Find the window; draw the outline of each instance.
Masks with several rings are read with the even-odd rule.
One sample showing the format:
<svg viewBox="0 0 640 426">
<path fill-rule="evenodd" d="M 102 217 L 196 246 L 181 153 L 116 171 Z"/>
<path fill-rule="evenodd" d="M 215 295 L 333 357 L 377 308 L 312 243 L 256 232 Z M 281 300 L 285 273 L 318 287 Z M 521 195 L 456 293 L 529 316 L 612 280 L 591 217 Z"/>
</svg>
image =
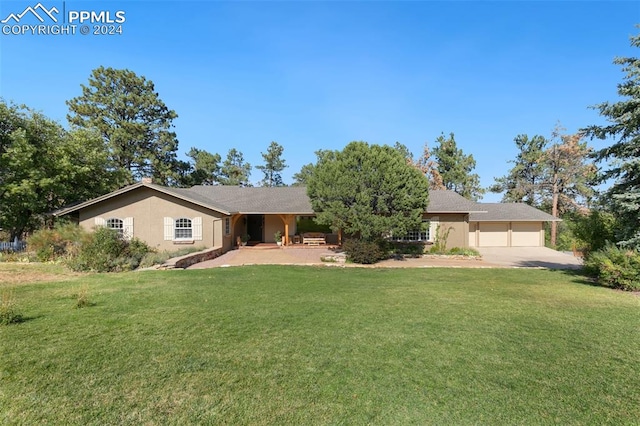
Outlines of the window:
<svg viewBox="0 0 640 426">
<path fill-rule="evenodd" d="M 175 221 L 174 232 L 174 239 L 192 239 L 193 233 L 192 223 L 191 219 L 185 218 L 180 218 Z"/>
<path fill-rule="evenodd" d="M 231 234 L 230 221 L 230 219 L 229 218 L 225 218 L 225 235 L 227 235 Z"/>
<path fill-rule="evenodd" d="M 403 242 L 425 242 L 430 241 L 431 234 L 430 229 L 431 228 L 429 220 L 423 220 L 421 229 L 417 230 L 411 231 L 406 235 L 397 237 L 393 236 L 391 239 L 394 241 Z"/>
<path fill-rule="evenodd" d="M 106 220 L 106 226 L 107 228 L 115 230 L 118 234 L 122 236 L 124 233 L 124 224 L 123 220 L 116 218 L 110 218 Z"/>
</svg>

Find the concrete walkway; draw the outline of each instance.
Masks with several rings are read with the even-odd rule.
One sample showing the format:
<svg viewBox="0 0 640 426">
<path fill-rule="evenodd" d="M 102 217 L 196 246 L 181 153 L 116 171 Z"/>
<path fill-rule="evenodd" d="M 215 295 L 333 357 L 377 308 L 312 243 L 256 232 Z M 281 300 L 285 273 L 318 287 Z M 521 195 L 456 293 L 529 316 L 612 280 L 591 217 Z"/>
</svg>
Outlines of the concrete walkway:
<svg viewBox="0 0 640 426">
<path fill-rule="evenodd" d="M 583 263 L 580 258 L 543 247 L 513 247 L 509 248 L 479 248 L 483 258 L 479 259 L 433 256 L 427 256 L 419 258 L 393 259 L 383 261 L 368 267 L 389 268 L 417 268 L 440 267 L 467 268 L 538 268 L 561 269 L 579 269 Z M 201 269 L 232 266 L 274 264 L 283 265 L 318 265 L 346 267 L 363 267 L 363 265 L 324 262 L 320 259 L 325 256 L 332 256 L 337 253 L 326 247 L 267 247 L 245 247 L 230 251 L 217 258 L 192 265 L 187 269 Z"/>
<path fill-rule="evenodd" d="M 230 251 L 217 258 L 196 264 L 192 265 L 187 269 L 203 269 L 217 267 L 269 264 L 300 265 L 313 265 L 326 264 L 320 260 L 322 256 L 331 255 L 335 253 L 325 247 L 313 248 L 308 247 L 302 248 L 273 246 L 264 248 L 244 247 Z"/>
</svg>

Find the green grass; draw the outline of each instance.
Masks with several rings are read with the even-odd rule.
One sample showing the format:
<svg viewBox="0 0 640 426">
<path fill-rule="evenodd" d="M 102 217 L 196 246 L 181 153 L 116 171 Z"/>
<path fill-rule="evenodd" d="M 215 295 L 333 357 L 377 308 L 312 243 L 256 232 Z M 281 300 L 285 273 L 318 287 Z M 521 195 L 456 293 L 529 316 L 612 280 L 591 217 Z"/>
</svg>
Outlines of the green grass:
<svg viewBox="0 0 640 426">
<path fill-rule="evenodd" d="M 587 285 L 582 277 L 559 271 L 491 269 L 371 269 L 258 266 L 194 271 L 165 271 L 72 277 L 63 282 L 11 285 L 11 290 L 26 322 L 0 327 L 0 422 L 13 424 L 409 424 L 637 424 L 640 417 L 640 296 Z M 84 287 L 93 306 L 76 310 L 77 294 Z"/>
</svg>

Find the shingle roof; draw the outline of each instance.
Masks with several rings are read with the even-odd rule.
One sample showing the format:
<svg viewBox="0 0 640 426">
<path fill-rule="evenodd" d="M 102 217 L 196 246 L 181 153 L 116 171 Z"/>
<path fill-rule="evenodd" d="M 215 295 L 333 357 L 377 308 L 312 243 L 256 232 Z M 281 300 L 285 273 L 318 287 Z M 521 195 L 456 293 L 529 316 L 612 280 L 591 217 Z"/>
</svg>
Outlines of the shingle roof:
<svg viewBox="0 0 640 426">
<path fill-rule="evenodd" d="M 248 214 L 293 214 L 310 215 L 314 213 L 305 187 L 249 187 L 227 186 L 195 186 L 185 191 L 196 194 L 210 200 L 213 204 L 225 206 L 230 212 Z"/>
<path fill-rule="evenodd" d="M 53 215 L 62 216 L 138 188 L 147 187 L 225 214 L 284 214 L 313 215 L 314 213 L 305 187 L 249 187 L 227 186 L 195 186 L 191 188 L 175 188 L 139 182 L 96 198 L 55 211 Z M 470 213 L 470 221 L 559 221 L 555 217 L 525 204 L 515 203 L 476 203 L 466 199 L 453 191 L 439 190 L 431 190 L 429 196 L 428 213 Z"/>
<path fill-rule="evenodd" d="M 484 211 L 481 205 L 465 198 L 453 191 L 445 190 L 429 190 L 429 201 L 427 209 L 427 213 L 466 213 Z"/>
<path fill-rule="evenodd" d="M 523 203 L 477 203 L 487 213 L 470 213 L 469 222 L 477 221 L 482 222 L 493 221 L 533 221 L 537 222 L 542 221 L 559 221 L 561 220 L 538 209 Z"/>
</svg>

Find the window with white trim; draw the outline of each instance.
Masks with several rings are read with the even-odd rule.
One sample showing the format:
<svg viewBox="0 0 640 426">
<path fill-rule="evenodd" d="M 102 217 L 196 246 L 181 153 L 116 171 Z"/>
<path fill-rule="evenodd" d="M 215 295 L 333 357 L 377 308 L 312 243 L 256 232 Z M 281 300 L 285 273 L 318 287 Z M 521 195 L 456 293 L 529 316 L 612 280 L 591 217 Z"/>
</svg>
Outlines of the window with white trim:
<svg viewBox="0 0 640 426">
<path fill-rule="evenodd" d="M 183 239 L 193 239 L 193 233 L 192 220 L 187 218 L 180 218 L 175 220 L 174 225 L 174 239 L 178 240 Z"/>
<path fill-rule="evenodd" d="M 421 229 L 414 230 L 409 232 L 405 235 L 401 236 L 393 236 L 391 239 L 398 242 L 426 242 L 431 241 L 431 228 L 429 220 L 423 220 Z"/>
<path fill-rule="evenodd" d="M 188 241 L 198 241 L 203 240 L 203 232 L 202 217 L 195 217 L 191 218 L 183 217 L 175 219 L 171 217 L 164 217 L 164 241 L 171 241 L 183 242 Z"/>
<path fill-rule="evenodd" d="M 115 231 L 120 235 L 122 236 L 124 232 L 124 221 L 118 218 L 108 218 L 105 223 L 105 226 L 109 229 L 111 229 Z"/>
</svg>

